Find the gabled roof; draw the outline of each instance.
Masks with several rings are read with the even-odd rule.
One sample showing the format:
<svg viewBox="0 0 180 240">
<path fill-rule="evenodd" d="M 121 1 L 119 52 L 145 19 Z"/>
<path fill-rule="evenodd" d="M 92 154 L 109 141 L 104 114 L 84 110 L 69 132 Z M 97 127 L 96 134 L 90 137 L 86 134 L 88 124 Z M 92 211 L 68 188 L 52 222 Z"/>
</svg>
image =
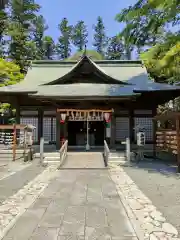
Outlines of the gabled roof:
<svg viewBox="0 0 180 240">
<path fill-rule="evenodd" d="M 25 78 L 22 82 L 15 85 L 0 88 L 0 94 L 28 94 L 35 97 L 75 97 L 79 96 L 84 97 L 88 96 L 95 97 L 110 97 L 133 96 L 137 96 L 142 94 L 145 92 L 169 91 L 169 94 L 172 90 L 177 96 L 180 95 L 180 87 L 166 84 L 155 83 L 155 82 L 149 80 L 146 69 L 140 60 L 133 61 L 115 60 L 104 60 L 94 61 L 86 56 L 83 56 L 78 62 L 74 61 L 34 61 L 29 69 Z M 101 75 L 101 79 L 106 78 L 106 82 L 102 81 L 102 83 L 83 83 L 83 78 L 81 83 L 68 84 L 65 80 L 72 76 L 78 69 L 83 62 L 84 61 L 88 61 L 93 67 L 94 71 L 97 71 Z"/>
<path fill-rule="evenodd" d="M 111 83 L 123 84 L 127 84 L 127 83 L 115 77 L 112 76 L 114 75 L 108 75 L 110 74 L 106 73 L 106 70 L 101 67 L 97 64 L 90 58 L 88 56 L 84 55 L 67 73 L 61 76 L 57 79 L 54 80 L 44 84 L 47 85 L 62 84 L 66 83 L 66 80 L 68 80 L 75 75 L 79 70 L 80 73 L 81 69 L 80 67 L 85 65 L 85 63 L 88 63 L 88 67 L 92 67 L 93 68 L 93 72 L 98 74 L 98 75 L 102 77 L 103 80 L 102 83 L 105 81 Z M 82 82 L 83 84 L 83 79 Z"/>
<path fill-rule="evenodd" d="M 0 88 L 1 93 L 28 93 L 42 93 L 46 94 L 50 89 L 48 84 L 53 84 L 58 83 L 59 85 L 61 81 L 73 74 L 74 71 L 82 64 L 84 60 L 88 60 L 95 70 L 99 72 L 103 78 L 106 78 L 106 83 L 112 84 L 119 84 L 120 87 L 127 84 L 129 85 L 128 81 L 138 78 L 144 81 L 148 81 L 148 77 L 146 69 L 139 60 L 135 61 L 111 60 L 106 60 L 94 61 L 86 56 L 83 56 L 81 60 L 77 62 L 75 61 L 56 61 L 52 60 L 44 61 L 34 61 L 31 65 L 25 78 L 22 82 L 15 85 Z M 87 84 L 75 90 L 78 92 L 75 94 L 81 93 L 80 88 L 86 87 L 90 92 L 92 89 L 92 85 L 88 86 L 88 82 Z M 61 85 L 61 92 L 66 90 L 62 90 L 68 87 L 64 85 Z M 98 87 L 96 83 L 96 88 L 100 87 L 100 83 Z M 75 89 L 75 84 L 74 87 L 70 87 Z M 103 85 L 105 82 L 102 81 Z M 91 86 L 91 89 L 88 88 Z"/>
</svg>

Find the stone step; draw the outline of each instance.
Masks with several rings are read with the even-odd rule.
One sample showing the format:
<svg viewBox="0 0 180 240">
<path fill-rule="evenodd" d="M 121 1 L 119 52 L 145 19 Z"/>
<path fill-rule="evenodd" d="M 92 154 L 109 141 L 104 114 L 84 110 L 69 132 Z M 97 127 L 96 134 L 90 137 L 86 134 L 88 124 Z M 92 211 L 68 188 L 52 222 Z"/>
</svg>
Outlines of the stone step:
<svg viewBox="0 0 180 240">
<path fill-rule="evenodd" d="M 12 161 L 13 159 L 13 150 L 11 149 L 0 149 L 0 161 Z M 22 159 L 24 159 L 24 150 L 22 149 L 16 149 L 16 156 L 15 160 Z M 26 154 L 28 151 L 27 149 Z"/>
</svg>

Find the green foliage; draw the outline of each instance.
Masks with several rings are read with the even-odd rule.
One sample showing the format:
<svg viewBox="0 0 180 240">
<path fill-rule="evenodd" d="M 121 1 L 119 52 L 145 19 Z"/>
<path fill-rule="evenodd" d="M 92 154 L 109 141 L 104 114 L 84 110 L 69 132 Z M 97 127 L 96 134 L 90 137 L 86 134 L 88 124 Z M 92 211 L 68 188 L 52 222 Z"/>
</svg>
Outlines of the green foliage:
<svg viewBox="0 0 180 240">
<path fill-rule="evenodd" d="M 33 32 L 32 30 L 33 38 L 34 43 L 35 41 L 36 47 L 36 58 L 37 60 L 41 60 L 45 58 L 44 55 L 44 36 L 45 32 L 48 28 L 48 27 L 44 18 L 41 14 L 40 16 L 36 16 L 33 20 Z"/>
<path fill-rule="evenodd" d="M 5 86 L 14 84 L 20 82 L 24 77 L 24 76 L 20 71 L 20 67 L 14 63 L 9 61 L 9 62 L 1 58 L 0 61 L 0 80 L 1 86 Z"/>
<path fill-rule="evenodd" d="M 0 59 L 0 87 L 11 85 L 18 83 L 23 80 L 24 76 L 20 71 L 20 67 L 14 63 L 10 61 L 7 61 L 1 58 Z M 1 103 L 0 106 L 0 112 L 4 112 L 5 110 L 10 108 L 11 107 L 9 103 Z"/>
<path fill-rule="evenodd" d="M 0 10 L 0 57 L 3 57 L 5 53 L 5 48 L 6 40 L 4 38 L 5 32 L 7 27 L 8 21 L 7 14 L 5 10 Z"/>
<path fill-rule="evenodd" d="M 61 59 L 65 59 L 69 57 L 71 53 L 71 46 L 70 48 L 71 41 L 70 43 L 71 39 L 72 31 L 73 27 L 72 26 L 68 24 L 68 20 L 65 17 L 58 26 L 58 28 L 61 34 L 59 38 L 58 39 L 58 43 L 56 47 L 58 56 Z"/>
<path fill-rule="evenodd" d="M 107 36 L 106 35 L 105 28 L 102 17 L 99 16 L 97 19 L 97 21 L 96 25 L 93 26 L 94 30 L 94 41 L 93 46 L 94 46 L 96 51 L 102 55 L 105 55 L 105 47 L 107 46 L 108 40 Z"/>
<path fill-rule="evenodd" d="M 44 57 L 45 59 L 49 59 L 49 60 L 53 59 L 53 56 L 55 52 L 55 45 L 54 41 L 51 36 L 45 36 L 43 39 L 43 45 L 44 53 Z"/>
<path fill-rule="evenodd" d="M 10 11 L 9 18 L 8 35 L 10 36 L 9 49 L 9 58 L 14 60 L 20 67 L 23 72 L 27 70 L 28 69 L 26 69 L 29 64 L 29 60 L 32 59 L 33 53 L 31 52 L 35 49 L 30 49 L 31 43 L 29 45 L 29 41 L 32 41 L 31 36 L 33 29 L 33 22 L 36 17 L 36 13 L 39 9 L 41 7 L 37 4 L 36 4 L 34 0 L 10 0 Z"/>
<path fill-rule="evenodd" d="M 124 46 L 122 40 L 119 36 L 115 36 L 111 38 L 110 38 L 107 51 L 106 58 L 110 60 L 118 60 L 122 59 L 122 58 L 124 55 Z"/>
<path fill-rule="evenodd" d="M 103 56 L 97 52 L 93 50 L 86 50 L 86 55 L 92 59 L 93 60 L 103 60 L 104 58 L 104 56 Z M 74 55 L 67 59 L 67 60 L 78 61 L 79 61 L 82 56 L 83 56 L 84 52 L 85 51 L 78 51 L 78 52 L 74 54 Z"/>
<path fill-rule="evenodd" d="M 85 46 L 86 45 L 88 41 L 87 39 L 88 35 L 87 28 L 84 22 L 85 21 L 78 21 L 78 23 L 74 26 L 72 36 L 72 40 L 75 47 L 77 47 L 78 51 L 82 51 Z"/>
<path fill-rule="evenodd" d="M 180 32 L 166 32 L 166 26 L 172 25 L 176 26 L 179 22 L 180 2 L 177 0 L 152 0 L 148 1 L 144 0 L 138 0 L 135 5 L 121 11 L 122 12 L 115 17 L 117 21 L 125 23 L 126 25 L 122 32 L 119 34 L 122 36 L 129 36 L 129 41 L 134 47 L 136 46 L 139 52 L 142 52 L 141 56 L 149 72 L 151 77 L 157 81 L 165 82 L 169 82 L 171 83 L 180 80 L 179 68 L 180 58 L 179 60 L 180 52 Z M 143 53 L 144 48 L 148 49 Z"/>
</svg>

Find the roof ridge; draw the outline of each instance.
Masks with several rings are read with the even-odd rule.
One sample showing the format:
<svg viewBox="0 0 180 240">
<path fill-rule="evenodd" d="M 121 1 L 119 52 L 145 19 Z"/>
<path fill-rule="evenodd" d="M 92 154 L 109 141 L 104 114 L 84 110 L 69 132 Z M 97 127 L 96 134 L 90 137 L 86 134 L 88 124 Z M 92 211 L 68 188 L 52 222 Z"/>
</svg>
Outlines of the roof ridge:
<svg viewBox="0 0 180 240">
<path fill-rule="evenodd" d="M 144 63 L 140 60 L 94 60 L 90 58 L 89 58 L 91 61 L 97 64 L 104 64 L 102 63 L 107 64 L 109 63 L 114 64 L 137 64 L 141 65 Z M 32 60 L 32 65 L 51 64 L 49 65 L 54 64 L 60 64 L 64 65 L 69 64 L 75 64 L 79 62 L 79 59 L 78 61 L 72 60 L 67 60 L 69 61 L 63 60 L 34 60 L 33 62 Z"/>
</svg>

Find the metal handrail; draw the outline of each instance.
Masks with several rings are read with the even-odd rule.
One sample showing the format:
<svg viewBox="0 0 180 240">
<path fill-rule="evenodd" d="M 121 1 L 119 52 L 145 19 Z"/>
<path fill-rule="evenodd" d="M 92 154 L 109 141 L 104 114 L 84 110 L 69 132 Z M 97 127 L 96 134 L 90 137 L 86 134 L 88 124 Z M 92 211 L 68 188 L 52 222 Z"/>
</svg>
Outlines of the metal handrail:
<svg viewBox="0 0 180 240">
<path fill-rule="evenodd" d="M 105 166 L 108 166 L 108 162 L 110 151 L 107 143 L 105 139 L 104 141 L 104 154 Z"/>
<path fill-rule="evenodd" d="M 60 167 L 66 158 L 67 156 L 68 143 L 68 140 L 66 140 L 63 144 L 59 151 L 60 155 Z"/>
</svg>

